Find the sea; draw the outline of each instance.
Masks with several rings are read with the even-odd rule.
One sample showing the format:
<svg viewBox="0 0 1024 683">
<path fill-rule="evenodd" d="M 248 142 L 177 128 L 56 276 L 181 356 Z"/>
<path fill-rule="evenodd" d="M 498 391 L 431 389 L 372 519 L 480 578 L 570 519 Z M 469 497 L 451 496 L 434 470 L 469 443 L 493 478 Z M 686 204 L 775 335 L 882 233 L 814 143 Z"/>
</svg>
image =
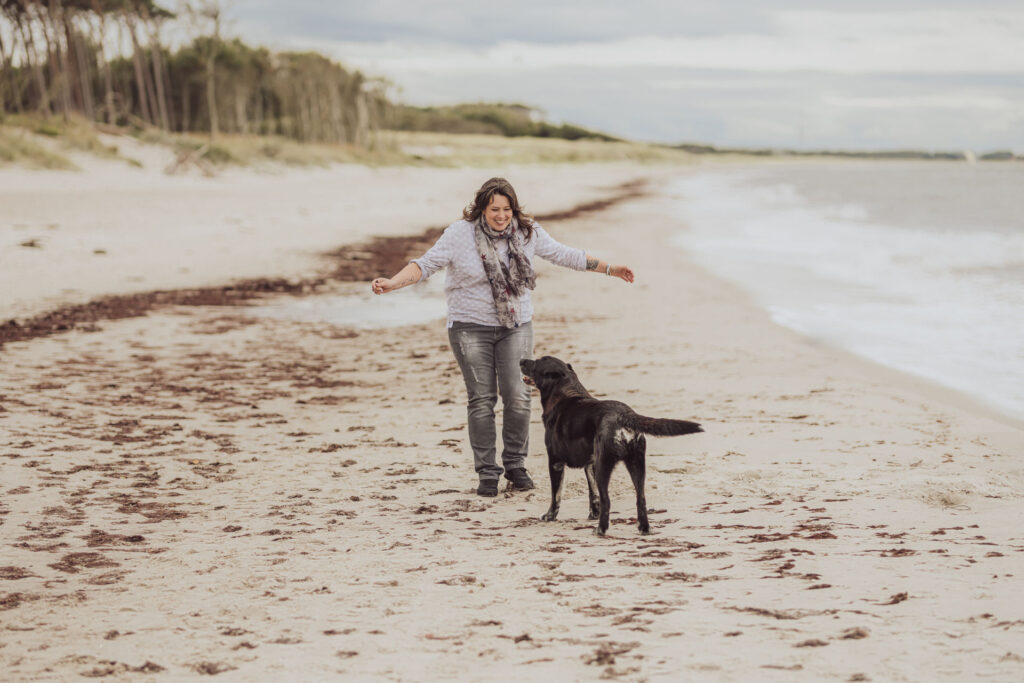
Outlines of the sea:
<svg viewBox="0 0 1024 683">
<path fill-rule="evenodd" d="M 712 272 L 741 286 L 779 323 L 809 337 L 963 392 L 1013 419 L 1024 419 L 1024 164 L 989 162 L 981 163 L 868 161 L 816 162 L 709 168 L 677 179 L 670 188 L 676 211 L 689 228 L 673 237 L 674 244 Z"/>
</svg>

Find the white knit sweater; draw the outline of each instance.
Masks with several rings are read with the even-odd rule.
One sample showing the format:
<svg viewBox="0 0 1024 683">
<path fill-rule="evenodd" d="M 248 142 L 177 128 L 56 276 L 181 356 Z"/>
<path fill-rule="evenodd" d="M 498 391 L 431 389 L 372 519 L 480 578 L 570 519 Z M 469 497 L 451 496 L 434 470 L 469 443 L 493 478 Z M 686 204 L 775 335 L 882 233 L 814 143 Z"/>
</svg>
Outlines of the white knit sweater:
<svg viewBox="0 0 1024 683">
<path fill-rule="evenodd" d="M 445 286 L 448 312 L 448 326 L 455 322 L 467 322 L 493 326 L 502 326 L 496 315 L 494 301 L 486 274 L 474 240 L 474 224 L 460 219 L 448 227 L 437 241 L 422 257 L 412 260 L 422 271 L 421 281 L 426 279 L 442 268 L 447 267 Z M 524 246 L 524 251 L 532 264 L 536 255 L 557 265 L 582 271 L 587 267 L 585 250 L 568 247 L 556 241 L 540 225 L 535 223 L 532 237 Z M 532 320 L 533 309 L 531 293 L 529 289 L 520 299 L 521 323 Z M 508 264 L 508 248 L 505 240 L 496 240 L 495 247 L 498 257 Z"/>
</svg>

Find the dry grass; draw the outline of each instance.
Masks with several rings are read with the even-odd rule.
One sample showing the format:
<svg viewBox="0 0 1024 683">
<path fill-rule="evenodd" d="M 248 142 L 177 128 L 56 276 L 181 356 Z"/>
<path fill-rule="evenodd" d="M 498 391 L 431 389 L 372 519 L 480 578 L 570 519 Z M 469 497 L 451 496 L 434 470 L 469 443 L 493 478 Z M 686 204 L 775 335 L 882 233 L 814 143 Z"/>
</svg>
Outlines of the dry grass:
<svg viewBox="0 0 1024 683">
<path fill-rule="evenodd" d="M 22 164 L 30 167 L 75 170 L 78 166 L 63 156 L 62 151 L 84 152 L 99 158 L 122 161 L 138 165 L 136 161 L 122 157 L 116 147 L 105 144 L 97 134 L 97 130 L 90 122 L 78 115 L 72 115 L 66 119 L 58 116 L 46 117 L 35 115 L 6 115 L 0 121 L 0 134 L 9 140 L 14 139 L 20 140 L 20 144 L 7 143 L 6 151 L 0 151 L 0 162 Z"/>
<path fill-rule="evenodd" d="M 377 166 L 406 165 L 440 167 L 618 162 L 691 164 L 698 158 L 689 153 L 661 146 L 634 142 L 609 142 L 587 139 L 572 141 L 561 139 L 396 131 L 382 131 L 376 134 L 373 145 L 367 149 L 341 144 L 304 143 L 280 136 L 221 135 L 213 142 L 205 135 L 169 133 L 155 129 L 114 129 L 99 125 L 103 132 L 134 136 L 144 143 L 165 145 L 180 153 L 202 150 L 201 160 L 215 166 L 256 166 L 262 164 L 324 167 L 341 162 Z M 60 154 L 60 150 L 83 151 L 101 158 L 139 163 L 121 156 L 115 147 L 103 143 L 93 125 L 78 116 L 66 120 L 57 117 L 7 116 L 0 126 L 0 163 L 20 163 L 33 167 L 74 169 L 75 165 Z"/>
<path fill-rule="evenodd" d="M 386 144 L 419 161 L 440 166 L 489 166 L 506 163 L 522 164 L 543 163 L 590 163 L 624 161 L 647 163 L 694 163 L 696 157 L 690 153 L 661 146 L 635 142 L 609 142 L 583 139 L 573 141 L 553 138 L 507 137 L 487 135 L 465 135 L 441 133 L 385 131 L 379 135 Z"/>
<path fill-rule="evenodd" d="M 376 135 L 373 145 L 367 149 L 337 144 L 303 143 L 283 137 L 222 135 L 213 143 L 205 136 L 159 133 L 153 132 L 142 135 L 144 141 L 170 145 L 179 151 L 197 150 L 207 146 L 202 158 L 215 165 L 249 165 L 272 162 L 293 166 L 325 166 L 335 163 L 352 163 L 383 166 L 408 165 L 445 167 L 468 166 L 490 166 L 507 163 L 523 164 L 542 163 L 586 163 L 624 161 L 658 163 L 692 163 L 695 157 L 689 153 L 641 143 L 584 140 L 572 141 L 549 138 L 510 138 L 502 136 L 415 132 L 382 131 Z"/>
<path fill-rule="evenodd" d="M 35 140 L 35 136 L 23 129 L 15 127 L 0 126 L 0 165 L 17 164 L 26 166 L 30 168 L 68 170 L 73 170 L 77 169 L 74 163 L 65 157 L 49 149 L 44 145 Z"/>
<path fill-rule="evenodd" d="M 304 143 L 280 136 L 232 135 L 220 134 L 214 142 L 206 135 L 167 133 L 162 131 L 150 130 L 140 134 L 139 139 L 144 142 L 169 146 L 177 152 L 188 152 L 204 149 L 201 158 L 208 163 L 218 166 L 234 165 L 247 166 L 265 163 L 276 163 L 291 166 L 316 166 L 325 167 L 335 163 L 352 163 L 372 165 L 394 165 L 411 163 L 415 161 L 392 147 L 386 147 L 379 144 L 369 149 L 361 149 L 350 145 L 317 143 Z"/>
</svg>

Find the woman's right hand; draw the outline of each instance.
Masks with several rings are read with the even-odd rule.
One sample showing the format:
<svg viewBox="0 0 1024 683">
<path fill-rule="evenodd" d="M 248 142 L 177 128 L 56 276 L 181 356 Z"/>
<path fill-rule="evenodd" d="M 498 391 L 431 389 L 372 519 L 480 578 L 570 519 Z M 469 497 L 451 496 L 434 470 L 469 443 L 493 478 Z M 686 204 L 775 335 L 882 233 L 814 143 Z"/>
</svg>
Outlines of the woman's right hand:
<svg viewBox="0 0 1024 683">
<path fill-rule="evenodd" d="M 422 277 L 422 271 L 416 262 L 410 262 L 392 278 L 380 278 L 374 279 L 371 283 L 372 292 L 378 295 L 388 293 L 406 286 L 416 284 Z"/>
<path fill-rule="evenodd" d="M 392 279 L 384 278 L 377 278 L 371 282 L 371 288 L 374 294 L 380 295 L 392 291 L 396 288 Z"/>
</svg>

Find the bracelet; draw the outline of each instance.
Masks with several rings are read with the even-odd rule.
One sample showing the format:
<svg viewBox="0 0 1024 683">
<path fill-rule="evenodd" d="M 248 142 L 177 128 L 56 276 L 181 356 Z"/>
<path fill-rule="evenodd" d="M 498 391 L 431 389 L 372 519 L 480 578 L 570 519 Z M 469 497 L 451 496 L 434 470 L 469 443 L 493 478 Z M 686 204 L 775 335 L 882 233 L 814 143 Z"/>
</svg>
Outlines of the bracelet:
<svg viewBox="0 0 1024 683">
<path fill-rule="evenodd" d="M 611 266 L 610 263 L 606 263 L 606 268 L 605 273 L 606 275 L 610 275 L 610 270 Z"/>
</svg>

